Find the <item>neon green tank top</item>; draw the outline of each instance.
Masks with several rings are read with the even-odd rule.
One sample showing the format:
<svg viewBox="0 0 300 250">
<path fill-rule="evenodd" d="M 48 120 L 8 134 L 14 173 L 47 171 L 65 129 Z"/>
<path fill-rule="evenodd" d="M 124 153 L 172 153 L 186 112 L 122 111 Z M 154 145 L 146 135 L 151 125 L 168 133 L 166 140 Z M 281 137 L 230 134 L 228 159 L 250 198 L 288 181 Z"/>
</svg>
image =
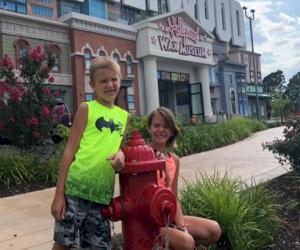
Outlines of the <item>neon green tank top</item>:
<svg viewBox="0 0 300 250">
<path fill-rule="evenodd" d="M 94 100 L 94 101 L 87 102 L 88 108 L 88 114 L 86 127 L 81 138 L 79 147 L 75 155 L 75 157 L 69 168 L 66 181 L 65 190 L 65 194 L 77 197 L 102 204 L 109 204 L 113 195 L 115 180 L 115 172 L 110 163 L 106 158 L 119 150 L 123 135 L 125 130 L 128 114 L 126 111 L 117 106 L 115 106 L 111 109 Z"/>
</svg>

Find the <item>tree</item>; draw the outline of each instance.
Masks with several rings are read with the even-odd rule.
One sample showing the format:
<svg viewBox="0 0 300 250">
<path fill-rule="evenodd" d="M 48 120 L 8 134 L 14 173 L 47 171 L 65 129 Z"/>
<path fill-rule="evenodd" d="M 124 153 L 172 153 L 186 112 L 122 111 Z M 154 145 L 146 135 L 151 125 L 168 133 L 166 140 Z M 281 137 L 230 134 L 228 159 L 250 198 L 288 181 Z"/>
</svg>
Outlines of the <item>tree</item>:
<svg viewBox="0 0 300 250">
<path fill-rule="evenodd" d="M 53 83 L 54 77 L 49 75 L 49 70 L 53 62 L 48 58 L 46 52 L 42 53 L 41 47 L 36 47 L 29 55 L 25 54 L 20 61 L 20 74 L 18 77 L 15 73 L 14 66 L 10 58 L 6 54 L 0 61 L 0 133 L 5 135 L 15 145 L 23 148 L 34 145 L 39 142 L 40 139 L 49 137 L 51 129 L 54 123 L 53 118 L 56 93 L 51 94 L 50 90 L 44 83 Z"/>
<path fill-rule="evenodd" d="M 271 97 L 267 104 L 270 109 L 271 107 L 273 115 L 278 116 L 280 116 L 281 122 L 283 122 L 283 114 L 287 115 L 288 114 L 289 114 L 292 108 L 291 102 L 287 97 L 285 94 L 285 88 L 286 90 L 285 82 L 285 78 L 283 73 L 280 69 L 275 72 L 271 73 L 263 79 L 263 84 L 262 82 L 264 92 L 268 93 Z"/>
<path fill-rule="evenodd" d="M 277 70 L 276 72 L 271 73 L 265 77 L 264 78 L 262 83 L 263 89 L 263 91 L 273 96 L 275 90 L 276 92 L 282 89 L 285 83 L 285 78 L 283 73 L 281 70 Z"/>
<path fill-rule="evenodd" d="M 291 101 L 294 105 L 295 111 L 300 111 L 300 72 L 299 72 L 296 74 L 290 79 L 286 89 L 286 94 L 287 96 Z"/>
<path fill-rule="evenodd" d="M 286 96 L 283 91 L 274 91 L 273 94 L 273 96 L 271 100 L 270 105 L 275 116 L 280 116 L 281 122 L 282 124 L 283 122 L 283 117 L 284 113 L 285 115 L 289 114 L 292 109 L 292 103 Z"/>
</svg>

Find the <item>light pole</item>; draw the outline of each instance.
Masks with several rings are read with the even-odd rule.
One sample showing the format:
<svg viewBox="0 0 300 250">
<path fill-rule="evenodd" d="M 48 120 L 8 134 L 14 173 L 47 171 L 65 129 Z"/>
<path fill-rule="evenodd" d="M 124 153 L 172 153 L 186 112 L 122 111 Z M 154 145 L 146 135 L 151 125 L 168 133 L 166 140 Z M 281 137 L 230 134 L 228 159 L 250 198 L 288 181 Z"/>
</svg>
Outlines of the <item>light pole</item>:
<svg viewBox="0 0 300 250">
<path fill-rule="evenodd" d="M 254 48 L 253 36 L 252 27 L 252 22 L 254 19 L 254 15 L 255 11 L 256 10 L 252 9 L 249 11 L 253 14 L 250 16 L 248 16 L 247 11 L 247 7 L 243 6 L 243 7 L 245 13 L 245 17 L 249 20 L 250 28 L 251 41 L 252 51 L 252 59 L 254 74 L 254 80 L 256 96 L 256 111 L 257 119 L 260 120 L 259 102 L 258 96 L 257 79 L 256 65 L 255 61 Z M 251 80 L 251 76 L 250 74 L 250 78 Z"/>
</svg>

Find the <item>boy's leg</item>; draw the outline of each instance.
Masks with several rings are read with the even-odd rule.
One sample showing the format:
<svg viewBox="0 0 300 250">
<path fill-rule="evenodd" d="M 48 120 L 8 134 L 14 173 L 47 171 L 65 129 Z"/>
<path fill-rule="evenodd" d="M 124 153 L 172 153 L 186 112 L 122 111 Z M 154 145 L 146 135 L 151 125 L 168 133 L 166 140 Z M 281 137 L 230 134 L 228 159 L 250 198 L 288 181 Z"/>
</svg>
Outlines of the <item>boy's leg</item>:
<svg viewBox="0 0 300 250">
<path fill-rule="evenodd" d="M 52 250 L 68 250 L 71 249 L 67 247 L 56 242 L 53 244 Z"/>
<path fill-rule="evenodd" d="M 111 234 L 110 223 L 108 219 L 102 217 L 99 210 L 105 206 L 103 205 L 92 202 L 89 202 L 88 214 L 82 226 L 83 233 L 82 242 L 82 247 L 90 249 L 105 250 L 110 250 L 112 246 L 111 241 Z"/>
</svg>

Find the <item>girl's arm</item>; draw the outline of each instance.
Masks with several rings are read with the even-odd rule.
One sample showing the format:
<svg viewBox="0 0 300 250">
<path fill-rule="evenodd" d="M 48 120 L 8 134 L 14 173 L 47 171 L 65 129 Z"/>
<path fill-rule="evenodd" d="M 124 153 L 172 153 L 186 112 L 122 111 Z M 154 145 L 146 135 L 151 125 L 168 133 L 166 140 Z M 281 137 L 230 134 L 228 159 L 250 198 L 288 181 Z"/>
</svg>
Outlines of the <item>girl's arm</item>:
<svg viewBox="0 0 300 250">
<path fill-rule="evenodd" d="M 67 143 L 65 147 L 61 162 L 60 161 L 59 172 L 56 188 L 54 199 L 51 207 L 51 211 L 53 216 L 56 220 L 60 220 L 64 219 L 65 207 L 65 203 L 64 192 L 65 182 L 69 167 L 73 160 L 76 152 L 78 148 L 83 132 L 86 126 L 87 120 L 88 107 L 86 103 L 82 103 L 79 108 L 75 116 L 73 124 L 71 128 Z"/>
<path fill-rule="evenodd" d="M 180 164 L 179 158 L 177 155 L 173 154 L 172 155 L 176 165 L 176 169 L 174 177 L 173 185 L 172 190 L 176 198 L 177 206 L 176 214 L 174 220 L 175 223 L 178 228 L 186 232 L 188 232 L 187 231 L 182 210 L 182 209 L 177 197 L 178 195 L 178 183 Z"/>
</svg>

